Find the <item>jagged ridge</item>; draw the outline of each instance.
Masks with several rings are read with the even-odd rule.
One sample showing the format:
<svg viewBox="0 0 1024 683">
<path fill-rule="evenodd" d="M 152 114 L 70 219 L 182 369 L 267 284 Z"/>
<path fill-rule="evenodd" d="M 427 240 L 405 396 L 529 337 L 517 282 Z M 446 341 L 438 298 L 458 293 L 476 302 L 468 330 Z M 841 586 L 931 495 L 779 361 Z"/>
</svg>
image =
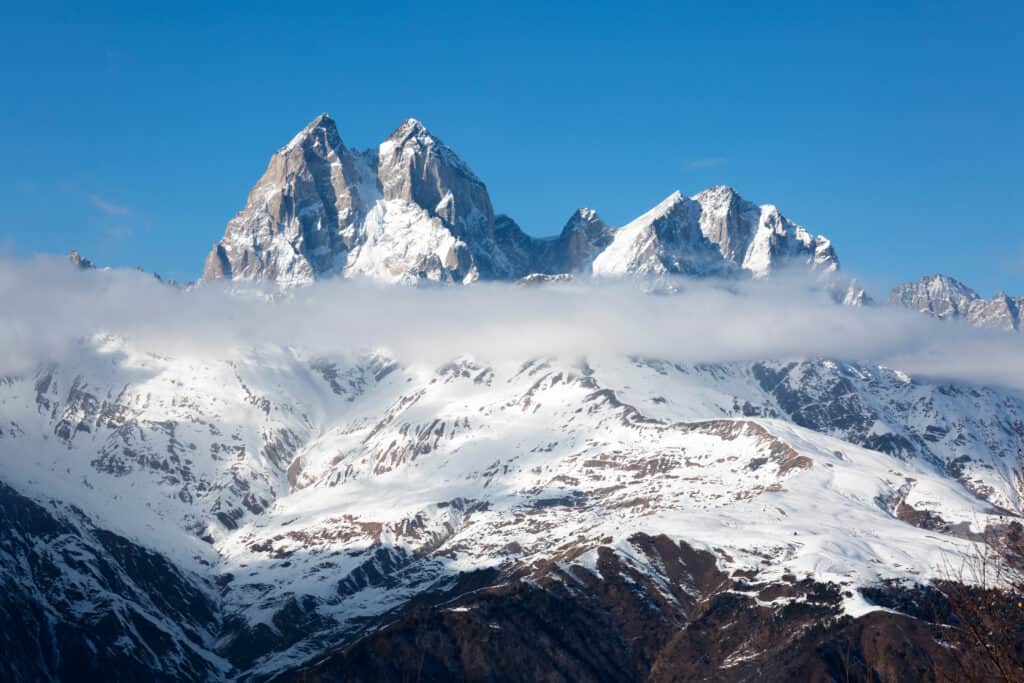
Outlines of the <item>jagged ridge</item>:
<svg viewBox="0 0 1024 683">
<path fill-rule="evenodd" d="M 414 282 L 422 280 L 467 283 L 478 279 L 513 280 L 532 274 L 682 274 L 694 276 L 741 274 L 763 277 L 792 262 L 825 273 L 838 268 L 838 261 L 828 239 L 814 236 L 782 216 L 774 206 L 751 204 L 729 187 L 715 187 L 688 199 L 676 192 L 657 207 L 619 230 L 606 226 L 592 209 L 578 209 L 557 237 L 531 238 L 509 216 L 495 216 L 486 186 L 452 149 L 413 118 L 403 123 L 375 149 L 360 151 L 345 146 L 333 120 L 325 114 L 316 118 L 272 157 L 268 168 L 207 258 L 203 280 L 236 279 L 266 280 L 286 286 L 333 276 L 367 276 L 386 281 Z"/>
<path fill-rule="evenodd" d="M 954 278 L 939 274 L 923 276 L 919 281 L 898 285 L 889 294 L 888 303 L 898 305 L 942 319 L 963 320 L 973 325 L 1011 331 L 1021 331 L 1024 308 L 1024 297 L 1010 297 L 1003 290 L 990 299 L 983 299 L 977 292 Z"/>
</svg>

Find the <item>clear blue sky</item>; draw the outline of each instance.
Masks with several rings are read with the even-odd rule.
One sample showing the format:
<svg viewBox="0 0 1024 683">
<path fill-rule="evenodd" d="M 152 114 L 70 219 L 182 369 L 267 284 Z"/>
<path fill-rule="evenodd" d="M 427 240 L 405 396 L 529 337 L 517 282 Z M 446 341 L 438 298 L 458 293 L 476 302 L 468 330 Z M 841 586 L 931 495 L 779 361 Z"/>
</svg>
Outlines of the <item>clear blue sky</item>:
<svg viewBox="0 0 1024 683">
<path fill-rule="evenodd" d="M 533 235 L 555 233 L 578 205 L 594 206 L 610 224 L 623 224 L 678 188 L 689 195 L 713 184 L 731 184 L 749 199 L 777 204 L 791 219 L 832 238 L 843 264 L 877 289 L 936 270 L 957 276 L 988 296 L 1000 288 L 1024 295 L 1024 114 L 1024 11 L 1021 3 L 894 3 L 899 9 L 850 3 L 704 3 L 589 3 L 554 8 L 546 3 L 292 3 L 245 3 L 233 8 L 151 3 L 98 3 L 89 9 L 7 3 L 0 29 L 1 250 L 19 255 L 77 249 L 104 265 L 140 266 L 179 279 L 191 279 L 277 148 L 322 110 L 334 115 L 347 145 L 374 146 L 405 117 L 418 117 L 461 154 L 488 185 L 497 211 L 508 213 Z"/>
</svg>

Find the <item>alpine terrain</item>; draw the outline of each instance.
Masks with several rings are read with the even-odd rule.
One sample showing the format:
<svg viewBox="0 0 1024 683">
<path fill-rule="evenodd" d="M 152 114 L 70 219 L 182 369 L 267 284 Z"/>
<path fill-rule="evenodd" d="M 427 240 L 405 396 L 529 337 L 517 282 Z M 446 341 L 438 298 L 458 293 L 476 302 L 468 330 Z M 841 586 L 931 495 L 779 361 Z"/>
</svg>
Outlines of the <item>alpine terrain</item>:
<svg viewBox="0 0 1024 683">
<path fill-rule="evenodd" d="M 441 363 L 383 348 L 324 353 L 252 339 L 223 353 L 197 346 L 169 356 L 136 339 L 96 329 L 56 360 L 0 380 L 0 679 L 14 681 L 535 681 L 934 681 L 957 671 L 947 635 L 949 609 L 933 586 L 987 533 L 1018 534 L 1024 503 L 1018 453 L 1024 434 L 1024 394 L 1014 389 L 923 377 L 881 364 L 816 357 L 703 363 L 604 352 L 507 358 L 455 347 Z M 315 295 L 321 279 L 359 278 L 402 286 L 507 281 L 559 288 L 569 280 L 652 279 L 647 296 L 673 296 L 666 282 L 766 280 L 792 270 L 836 293 L 836 304 L 871 305 L 864 292 L 843 277 L 831 241 L 720 185 L 689 197 L 677 192 L 624 226 L 607 226 L 593 209 L 578 208 L 556 236 L 537 239 L 494 210 L 486 186 L 452 149 L 412 118 L 369 151 L 348 147 L 330 116 L 321 115 L 280 148 L 207 258 L 201 283 L 174 292 L 182 303 L 219 286 L 228 302 L 261 282 L 271 311 L 304 285 Z M 940 317 L 1019 331 L 1022 301 L 1002 295 L 988 301 L 949 277 L 935 276 L 893 291 L 891 302 Z M 75 252 L 75 283 L 105 275 Z"/>
<path fill-rule="evenodd" d="M 1011 331 L 1021 331 L 1024 308 L 1024 296 L 1014 297 L 1001 292 L 989 299 L 984 299 L 976 292 L 954 278 L 938 274 L 923 277 L 920 281 L 901 285 L 893 289 L 887 302 L 904 306 L 941 319 L 963 320 L 973 325 Z"/>
<path fill-rule="evenodd" d="M 812 235 L 781 215 L 775 206 L 750 204 L 729 187 L 715 187 L 690 198 L 677 192 L 624 227 L 614 229 L 604 224 L 593 209 L 581 208 L 573 214 L 557 237 L 538 239 L 528 236 L 510 217 L 495 214 L 485 185 L 456 153 L 413 118 L 401 124 L 377 149 L 357 150 L 345 146 L 332 118 L 321 114 L 275 154 L 241 212 L 229 222 L 224 237 L 213 248 L 206 262 L 203 279 L 264 280 L 286 287 L 332 276 L 367 276 L 388 282 L 506 280 L 537 274 L 678 274 L 696 276 L 744 274 L 762 278 L 786 263 L 798 263 L 826 273 L 838 269 L 838 261 L 828 239 Z"/>
</svg>

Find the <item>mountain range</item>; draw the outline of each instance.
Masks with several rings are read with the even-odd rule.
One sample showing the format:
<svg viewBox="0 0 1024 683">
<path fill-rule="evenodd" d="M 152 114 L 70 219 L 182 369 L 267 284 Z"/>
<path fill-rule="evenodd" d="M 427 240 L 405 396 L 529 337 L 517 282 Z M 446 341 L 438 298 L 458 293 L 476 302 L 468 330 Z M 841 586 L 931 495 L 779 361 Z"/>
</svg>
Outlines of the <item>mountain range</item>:
<svg viewBox="0 0 1024 683">
<path fill-rule="evenodd" d="M 920 281 L 901 285 L 893 289 L 888 298 L 888 303 L 901 305 L 912 310 L 916 310 L 940 319 L 963 320 L 973 325 L 1011 331 L 1021 331 L 1024 297 L 1012 297 L 1003 292 L 998 293 L 990 299 L 984 299 L 979 294 L 956 279 L 942 275 L 936 274 L 923 277 Z"/>
<path fill-rule="evenodd" d="M 764 278 L 781 269 L 802 268 L 826 277 L 839 272 L 839 260 L 829 238 L 813 234 L 783 216 L 775 206 L 750 203 L 728 186 L 715 186 L 688 198 L 677 191 L 642 215 L 617 229 L 604 223 L 593 208 L 577 208 L 557 235 L 540 239 L 525 233 L 511 217 L 495 213 L 486 187 L 459 155 L 414 118 L 404 122 L 375 149 L 357 150 L 345 145 L 331 116 L 322 113 L 273 155 L 266 171 L 251 191 L 245 207 L 229 222 L 224 235 L 207 257 L 201 280 L 262 281 L 286 288 L 332 277 L 367 277 L 385 282 L 438 282 L 467 284 L 479 280 L 536 282 L 565 277 L 663 276 Z M 895 287 L 886 301 L 944 319 L 963 319 L 974 325 L 1020 331 L 1022 299 L 1001 293 L 989 301 L 950 277 L 937 275 Z M 837 298 L 847 304 L 860 305 L 873 301 L 856 281 L 839 279 Z"/>
<path fill-rule="evenodd" d="M 958 673 L 945 633 L 952 619 L 935 585 L 985 534 L 1019 535 L 1024 505 L 1020 445 L 1024 439 L 1024 395 L 1016 389 L 922 377 L 886 365 L 818 357 L 703 363 L 595 352 L 566 357 L 485 358 L 456 348 L 440 363 L 383 349 L 324 353 L 252 340 L 214 351 L 197 344 L 172 354 L 98 328 L 57 360 L 0 379 L 0 680 L 246 681 L 643 681 L 938 680 Z M 399 284 L 546 283 L 589 277 L 759 279 L 793 268 L 832 288 L 840 265 L 830 242 L 721 186 L 687 197 L 677 193 L 622 227 L 608 227 L 591 208 L 575 210 L 558 236 L 536 239 L 493 209 L 486 187 L 454 151 L 410 118 L 374 150 L 346 147 L 332 119 L 322 114 L 279 150 L 207 259 L 202 282 L 181 297 L 223 280 L 238 286 L 261 281 L 285 290 L 340 276 Z M 1021 300 L 1001 295 L 987 301 L 950 277 L 934 276 L 894 289 L 889 302 L 938 317 L 1019 332 Z M 73 253 L 75 283 L 102 276 L 91 261 Z M 834 299 L 866 306 L 864 291 L 847 281 Z"/>
<path fill-rule="evenodd" d="M 775 269 L 795 263 L 826 273 L 838 269 L 838 260 L 827 238 L 812 235 L 783 216 L 775 206 L 749 203 L 729 187 L 716 187 L 689 198 L 675 192 L 658 205 L 621 228 L 608 227 L 593 209 L 581 208 L 573 213 L 557 237 L 531 238 L 509 216 L 495 215 L 486 186 L 454 151 L 413 118 L 405 121 L 375 149 L 357 150 L 345 146 L 333 120 L 326 114 L 317 117 L 273 156 L 265 172 L 250 193 L 246 206 L 229 222 L 224 237 L 211 249 L 202 279 L 260 280 L 288 286 L 333 276 L 367 276 L 388 282 L 428 281 L 466 283 L 478 280 L 514 280 L 534 274 L 590 274 L 611 276 L 629 273 L 765 277 Z"/>
</svg>

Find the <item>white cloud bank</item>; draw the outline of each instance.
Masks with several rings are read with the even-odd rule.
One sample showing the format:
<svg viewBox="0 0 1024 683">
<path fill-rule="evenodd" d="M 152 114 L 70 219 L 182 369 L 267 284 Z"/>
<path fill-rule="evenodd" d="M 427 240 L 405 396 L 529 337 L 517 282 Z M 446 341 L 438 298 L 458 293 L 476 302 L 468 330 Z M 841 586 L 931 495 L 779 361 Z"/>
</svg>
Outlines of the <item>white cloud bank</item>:
<svg viewBox="0 0 1024 683">
<path fill-rule="evenodd" d="M 378 286 L 344 280 L 328 281 L 292 293 L 286 300 L 270 302 L 254 291 L 231 293 L 215 285 L 179 292 L 135 271 L 77 271 L 63 259 L 42 257 L 25 261 L 0 259 L 0 375 L 20 374 L 43 362 L 57 362 L 79 340 L 100 333 L 120 335 L 146 350 L 168 355 L 193 354 L 226 359 L 242 348 L 268 344 L 297 346 L 312 354 L 338 354 L 385 348 L 404 361 L 444 362 L 465 353 L 482 359 L 629 354 L 683 362 L 715 362 L 825 358 L 887 365 L 921 377 L 995 385 L 1024 390 L 1024 335 L 981 330 L 890 307 L 851 308 L 834 304 L 827 295 L 792 277 L 745 283 L 687 282 L 679 294 L 645 295 L 635 283 L 571 284 L 536 287 L 496 284 L 420 289 Z"/>
</svg>

